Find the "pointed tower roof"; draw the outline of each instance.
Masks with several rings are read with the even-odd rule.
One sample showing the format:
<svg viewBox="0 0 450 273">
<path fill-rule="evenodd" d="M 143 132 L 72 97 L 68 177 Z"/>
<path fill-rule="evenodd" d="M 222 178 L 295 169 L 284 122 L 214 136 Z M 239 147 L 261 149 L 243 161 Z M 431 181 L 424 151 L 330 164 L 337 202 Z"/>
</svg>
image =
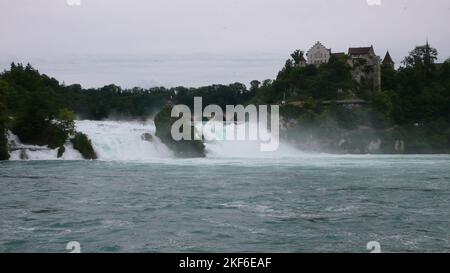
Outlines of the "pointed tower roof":
<svg viewBox="0 0 450 273">
<path fill-rule="evenodd" d="M 390 55 L 389 51 L 388 50 L 382 62 L 383 65 L 395 65 L 395 62 L 393 61 L 391 56 Z"/>
</svg>

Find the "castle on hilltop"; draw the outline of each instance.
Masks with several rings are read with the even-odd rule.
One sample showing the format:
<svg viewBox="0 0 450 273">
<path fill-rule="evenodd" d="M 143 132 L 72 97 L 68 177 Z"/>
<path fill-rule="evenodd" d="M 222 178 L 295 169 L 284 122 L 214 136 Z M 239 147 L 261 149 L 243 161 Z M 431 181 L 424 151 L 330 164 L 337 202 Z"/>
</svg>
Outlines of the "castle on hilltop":
<svg viewBox="0 0 450 273">
<path fill-rule="evenodd" d="M 378 56 L 376 54 L 373 46 L 367 47 L 350 47 L 347 53 L 341 52 L 333 53 L 331 49 L 326 47 L 318 41 L 306 54 L 307 60 L 303 58 L 300 61 L 299 66 L 314 65 L 318 67 L 323 64 L 328 63 L 331 58 L 335 58 L 341 60 L 345 60 L 352 68 L 352 74 L 355 80 L 359 83 L 365 81 L 371 84 L 371 89 L 378 92 L 381 88 L 381 64 L 393 67 L 396 66 L 388 51 L 383 60 Z"/>
</svg>

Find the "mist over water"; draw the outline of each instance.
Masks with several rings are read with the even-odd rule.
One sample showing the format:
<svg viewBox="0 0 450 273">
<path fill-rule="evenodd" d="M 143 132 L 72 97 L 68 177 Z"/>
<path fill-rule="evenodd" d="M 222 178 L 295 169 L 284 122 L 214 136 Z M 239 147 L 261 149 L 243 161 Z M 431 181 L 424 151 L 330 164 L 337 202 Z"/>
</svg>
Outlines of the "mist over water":
<svg viewBox="0 0 450 273">
<path fill-rule="evenodd" d="M 54 150 L 29 152 L 30 161 L 0 162 L 0 210 L 0 252 L 65 252 L 68 241 L 79 241 L 84 252 L 367 252 L 366 244 L 371 241 L 379 241 L 383 252 L 449 252 L 450 202 L 450 157 L 446 155 L 345 155 L 305 154 L 282 143 L 276 153 L 259 153 L 259 142 L 206 142 L 208 158 L 178 159 L 154 136 L 153 122 L 125 121 L 76 121 L 77 129 L 89 135 L 100 160 L 93 161 L 79 160 L 75 161 L 57 160 Z M 152 141 L 142 140 L 142 134 L 153 134 Z"/>
<path fill-rule="evenodd" d="M 267 129 L 268 128 L 261 129 L 254 125 L 252 129 L 247 123 L 241 123 L 237 124 L 233 123 L 228 123 L 212 122 L 209 128 L 204 124 L 203 128 L 197 126 L 197 130 L 202 131 L 205 138 L 206 151 L 209 158 L 276 158 L 298 156 L 304 155 L 302 152 L 284 142 Z M 262 144 L 269 142 L 266 140 L 262 140 L 261 136 L 280 142 L 277 149 L 274 151 L 261 151 Z M 234 140 L 227 139 L 227 132 L 237 132 L 239 131 L 247 133 L 244 140 L 238 140 L 236 134 Z M 251 140 L 249 136 L 249 130 L 253 130 L 258 131 L 257 140 Z"/>
</svg>

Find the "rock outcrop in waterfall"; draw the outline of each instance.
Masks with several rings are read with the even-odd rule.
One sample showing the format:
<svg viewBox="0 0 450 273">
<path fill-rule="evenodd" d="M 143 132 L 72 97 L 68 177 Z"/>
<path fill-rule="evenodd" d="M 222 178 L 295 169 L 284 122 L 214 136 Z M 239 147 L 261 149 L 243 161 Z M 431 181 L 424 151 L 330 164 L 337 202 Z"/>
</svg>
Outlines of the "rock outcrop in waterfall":
<svg viewBox="0 0 450 273">
<path fill-rule="evenodd" d="M 199 140 L 194 140 L 194 135 L 197 129 L 191 124 L 191 140 L 184 140 L 176 141 L 172 138 L 171 131 L 172 124 L 176 121 L 176 118 L 171 117 L 172 106 L 165 106 L 157 115 L 154 120 L 156 128 L 156 136 L 160 138 L 162 142 L 174 152 L 176 156 L 181 157 L 187 158 L 196 157 L 206 157 L 205 148 L 203 141 Z"/>
</svg>

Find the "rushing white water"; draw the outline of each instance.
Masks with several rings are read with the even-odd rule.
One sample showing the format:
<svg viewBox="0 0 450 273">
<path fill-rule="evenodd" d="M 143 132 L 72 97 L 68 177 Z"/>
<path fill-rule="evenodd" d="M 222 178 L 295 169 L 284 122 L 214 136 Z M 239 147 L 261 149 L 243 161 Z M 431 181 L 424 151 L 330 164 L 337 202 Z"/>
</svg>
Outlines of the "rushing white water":
<svg viewBox="0 0 450 273">
<path fill-rule="evenodd" d="M 224 124 L 217 122 L 213 122 L 208 126 L 196 126 L 197 130 L 202 131 L 205 138 L 205 144 L 208 157 L 243 158 L 241 157 L 250 158 L 274 158 L 295 156 L 300 154 L 300 151 L 283 142 L 280 139 L 276 140 L 280 142 L 277 150 L 272 152 L 262 151 L 261 148 L 264 141 L 260 140 L 248 140 L 248 134 L 245 140 L 227 140 L 227 131 L 232 131 L 230 132 L 239 131 L 244 132 L 251 127 L 244 123 L 238 124 L 230 123 Z M 270 136 L 273 140 L 275 137 L 269 130 L 264 129 L 259 135 Z M 252 130 L 258 130 L 256 126 Z"/>
<path fill-rule="evenodd" d="M 151 161 L 168 158 L 174 158 L 173 152 L 168 149 L 155 134 L 156 129 L 153 121 L 142 122 L 136 121 L 100 121 L 80 120 L 76 122 L 76 130 L 86 134 L 92 142 L 94 149 L 98 156 L 98 160 L 113 161 Z M 223 140 L 223 131 L 215 131 L 213 137 L 210 131 L 203 130 L 206 138 L 205 142 L 207 157 L 214 158 L 262 158 L 285 157 L 301 154 L 300 152 L 286 144 L 280 143 L 278 150 L 275 152 L 261 152 L 261 141 L 242 140 Z M 23 159 L 32 160 L 57 160 L 57 149 L 51 149 L 45 146 L 33 146 L 21 144 L 20 140 L 10 132 L 8 138 L 12 148 L 11 155 L 11 160 L 19 160 Z M 82 160 L 81 154 L 73 148 L 72 144 L 69 142 L 65 144 L 66 151 L 60 159 L 65 160 Z M 230 130 L 235 125 L 234 123 L 224 126 L 224 130 Z M 269 135 L 270 132 L 263 132 Z M 212 138 L 217 140 L 207 140 Z"/>
<path fill-rule="evenodd" d="M 121 160 L 140 161 L 151 160 L 157 158 L 163 158 L 172 157 L 172 152 L 155 136 L 155 127 L 153 122 L 123 121 L 92 121 L 85 120 L 76 122 L 76 130 L 85 133 L 91 140 L 94 148 L 100 160 Z M 151 134 L 151 139 L 145 139 L 145 134 Z"/>
<path fill-rule="evenodd" d="M 18 137 L 8 131 L 8 143 L 12 150 L 10 153 L 10 160 L 81 160 L 83 159 L 81 155 L 78 151 L 74 149 L 72 143 L 68 142 L 64 145 L 65 151 L 61 158 L 57 158 L 57 149 L 50 149 L 49 147 L 45 146 L 26 145 L 21 143 Z"/>
</svg>

